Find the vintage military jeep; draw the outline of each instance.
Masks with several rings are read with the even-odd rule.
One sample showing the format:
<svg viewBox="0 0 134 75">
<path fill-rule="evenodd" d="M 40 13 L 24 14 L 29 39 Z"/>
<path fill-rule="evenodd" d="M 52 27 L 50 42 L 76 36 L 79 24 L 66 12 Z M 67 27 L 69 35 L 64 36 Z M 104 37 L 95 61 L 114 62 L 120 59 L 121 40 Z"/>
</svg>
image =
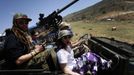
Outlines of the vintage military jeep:
<svg viewBox="0 0 134 75">
<path fill-rule="evenodd" d="M 102 70 L 104 71 L 100 70 L 98 71 L 98 75 L 134 75 L 134 45 L 123 42 L 118 41 L 113 38 L 100 37 L 96 37 L 90 36 L 90 39 L 89 36 L 86 34 L 79 39 L 86 39 L 85 43 L 83 44 L 87 47 L 93 52 L 101 56 L 102 58 L 107 59 L 111 59 L 113 61 L 112 66 L 111 68 L 107 70 Z M 36 75 L 48 74 L 49 75 L 62 75 L 64 74 L 60 71 L 55 69 L 56 70 L 46 71 L 42 70 L 44 69 L 30 69 L 14 70 L 2 70 L 1 67 L 4 62 L 4 61 L 2 58 L 0 61 L 0 73 L 1 75 L 6 73 L 7 75 L 16 74 L 16 73 L 29 75 L 29 74 Z M 51 60 L 49 61 L 53 61 L 50 63 L 52 63 L 51 67 L 59 67 L 54 65 L 55 61 L 54 63 L 53 59 L 56 59 L 56 55 L 52 54 L 50 57 Z M 82 47 L 84 48 L 78 48 L 78 50 L 81 49 L 85 49 L 83 45 L 82 43 L 81 46 L 78 47 Z"/>
</svg>

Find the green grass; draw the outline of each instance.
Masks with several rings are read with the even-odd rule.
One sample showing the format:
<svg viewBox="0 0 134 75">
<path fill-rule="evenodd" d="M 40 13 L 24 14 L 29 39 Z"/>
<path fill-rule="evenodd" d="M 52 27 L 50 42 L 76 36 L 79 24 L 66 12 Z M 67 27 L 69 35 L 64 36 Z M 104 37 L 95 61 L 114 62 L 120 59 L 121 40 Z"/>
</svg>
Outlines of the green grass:
<svg viewBox="0 0 134 75">
<path fill-rule="evenodd" d="M 76 40 L 77 39 L 84 34 L 92 34 L 93 36 L 102 37 L 107 37 L 111 38 L 112 37 L 118 40 L 130 43 L 134 43 L 134 22 L 132 21 L 126 21 L 114 22 L 116 21 L 110 22 L 94 22 L 86 23 L 82 21 L 77 21 L 79 22 L 71 22 L 71 25 L 74 33 L 79 35 L 74 36 L 73 40 Z M 110 29 L 114 26 L 118 27 L 117 28 L 117 30 L 113 31 Z"/>
</svg>

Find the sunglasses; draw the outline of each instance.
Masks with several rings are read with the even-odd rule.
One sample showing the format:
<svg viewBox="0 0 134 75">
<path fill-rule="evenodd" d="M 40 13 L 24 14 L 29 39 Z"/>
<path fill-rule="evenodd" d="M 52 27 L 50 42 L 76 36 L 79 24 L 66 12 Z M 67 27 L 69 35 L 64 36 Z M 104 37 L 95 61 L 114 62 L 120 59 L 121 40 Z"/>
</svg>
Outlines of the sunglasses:
<svg viewBox="0 0 134 75">
<path fill-rule="evenodd" d="M 63 39 L 71 39 L 71 36 L 64 36 Z"/>
<path fill-rule="evenodd" d="M 24 24 L 28 24 L 30 22 L 26 20 L 17 20 L 17 23 L 23 25 Z"/>
</svg>

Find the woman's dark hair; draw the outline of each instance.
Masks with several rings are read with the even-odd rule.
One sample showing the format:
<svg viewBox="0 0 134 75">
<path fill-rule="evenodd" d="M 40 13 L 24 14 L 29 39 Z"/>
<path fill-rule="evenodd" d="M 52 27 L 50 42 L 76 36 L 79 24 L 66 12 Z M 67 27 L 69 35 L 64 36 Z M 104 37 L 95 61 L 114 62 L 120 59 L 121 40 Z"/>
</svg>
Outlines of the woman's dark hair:
<svg viewBox="0 0 134 75">
<path fill-rule="evenodd" d="M 63 43 L 62 39 L 59 39 L 56 41 L 57 49 L 66 49 L 66 47 L 67 47 L 65 43 Z"/>
</svg>

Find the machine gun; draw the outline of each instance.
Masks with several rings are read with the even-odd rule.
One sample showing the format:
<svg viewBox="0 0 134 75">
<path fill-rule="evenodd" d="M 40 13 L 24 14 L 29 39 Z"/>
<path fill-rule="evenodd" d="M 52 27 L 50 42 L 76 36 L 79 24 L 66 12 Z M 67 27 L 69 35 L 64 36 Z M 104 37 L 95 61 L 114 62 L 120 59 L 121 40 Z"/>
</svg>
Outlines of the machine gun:
<svg viewBox="0 0 134 75">
<path fill-rule="evenodd" d="M 49 15 L 46 17 L 44 17 L 44 14 L 39 14 L 39 21 L 38 25 L 40 26 L 44 26 L 46 30 L 47 29 L 48 29 L 52 27 L 54 30 L 57 30 L 59 26 L 59 25 L 62 21 L 62 16 L 58 14 L 60 13 L 65 10 L 65 9 L 69 7 L 78 1 L 80 0 L 75 0 L 73 1 L 61 9 L 59 10 L 58 8 L 58 10 L 53 12 Z"/>
</svg>

